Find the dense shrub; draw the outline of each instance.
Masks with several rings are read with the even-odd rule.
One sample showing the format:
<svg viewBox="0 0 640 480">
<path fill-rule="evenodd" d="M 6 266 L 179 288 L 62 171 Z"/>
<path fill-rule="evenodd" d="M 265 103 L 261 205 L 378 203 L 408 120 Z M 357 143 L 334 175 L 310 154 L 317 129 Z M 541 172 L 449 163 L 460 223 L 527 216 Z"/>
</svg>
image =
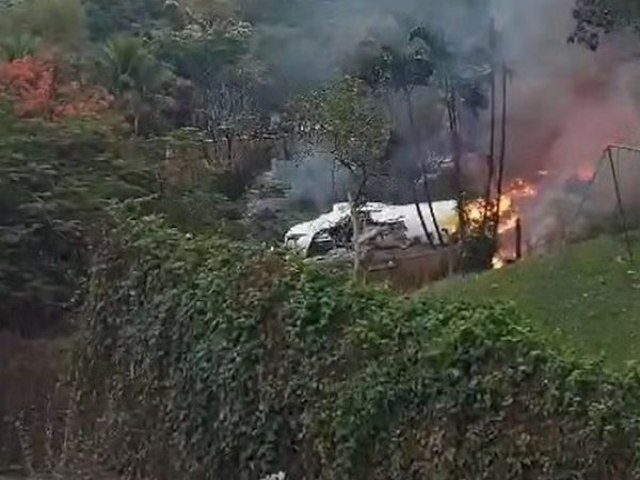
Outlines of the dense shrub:
<svg viewBox="0 0 640 480">
<path fill-rule="evenodd" d="M 283 470 L 291 479 L 541 479 L 638 479 L 640 384 L 637 374 L 613 375 L 598 365 L 572 361 L 552 352 L 511 309 L 498 306 L 476 306 L 397 297 L 385 290 L 362 287 L 276 252 L 255 249 L 220 238 L 186 235 L 149 216 L 136 221 L 120 211 L 97 247 L 84 314 L 86 325 L 76 363 L 83 408 L 99 412 L 101 460 L 132 477 L 211 479 L 225 478 L 254 479 Z"/>
<path fill-rule="evenodd" d="M 21 118 L 9 103 L 3 103 L 0 94 L 0 330 L 8 328 L 28 336 L 39 334 L 56 325 L 86 271 L 87 236 L 112 201 L 153 197 L 155 202 L 147 202 L 149 209 L 165 213 L 172 224 L 195 230 L 223 230 L 229 234 L 241 235 L 248 229 L 241 226 L 243 191 L 233 199 L 224 190 L 233 169 L 232 161 L 219 151 L 205 152 L 206 141 L 199 137 L 161 137 L 145 140 L 123 138 L 123 132 L 116 119 L 105 116 L 93 120 L 86 118 L 56 122 Z"/>
<path fill-rule="evenodd" d="M 387 291 L 361 287 L 276 252 L 261 251 L 218 238 L 190 236 L 168 228 L 161 219 L 150 217 L 137 220 L 119 218 L 118 225 L 97 249 L 85 312 L 86 329 L 77 365 L 85 406 L 108 405 L 101 424 L 111 441 L 100 443 L 106 460 L 135 477 L 182 478 L 258 478 L 275 471 L 286 471 L 290 478 L 382 479 L 395 478 L 532 478 L 637 478 L 640 384 L 635 373 L 621 378 L 596 365 L 569 361 L 551 352 L 510 308 L 445 303 L 396 297 Z"/>
<path fill-rule="evenodd" d="M 84 257 L 86 230 L 109 200 L 122 199 L 148 194 L 154 190 L 154 177 L 145 166 L 130 159 L 124 160 L 109 149 L 111 127 L 84 120 L 57 124 L 36 120 L 19 119 L 8 105 L 0 103 L 0 329 L 8 328 L 30 335 L 56 323 L 64 306 L 72 297 L 85 268 Z"/>
</svg>

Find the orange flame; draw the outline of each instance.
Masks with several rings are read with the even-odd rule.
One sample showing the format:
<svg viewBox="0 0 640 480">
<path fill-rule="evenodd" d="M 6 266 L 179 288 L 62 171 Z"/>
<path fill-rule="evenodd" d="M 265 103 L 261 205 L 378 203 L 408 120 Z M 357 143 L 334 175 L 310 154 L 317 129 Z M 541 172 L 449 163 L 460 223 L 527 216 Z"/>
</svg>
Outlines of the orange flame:
<svg viewBox="0 0 640 480">
<path fill-rule="evenodd" d="M 499 206 L 500 222 L 498 229 L 498 234 L 502 236 L 515 230 L 519 216 L 518 204 L 520 200 L 535 197 L 538 192 L 534 185 L 522 179 L 516 179 L 508 185 L 501 197 Z M 478 199 L 468 204 L 466 208 L 467 219 L 472 223 L 477 223 L 481 222 L 488 216 L 495 214 L 496 207 L 495 202 L 488 203 L 483 199 Z M 493 268 L 498 269 L 504 266 L 507 255 L 503 252 L 499 252 L 493 259 Z"/>
<path fill-rule="evenodd" d="M 584 165 L 580 167 L 576 173 L 576 177 L 581 181 L 583 182 L 587 182 L 591 181 L 595 172 L 595 170 L 593 166 L 589 165 Z"/>
<path fill-rule="evenodd" d="M 535 197 L 538 192 L 534 185 L 522 179 L 515 179 L 507 188 L 502 195 L 499 206 L 500 222 L 499 233 L 507 232 L 515 228 L 518 216 L 517 202 L 522 199 Z M 484 199 L 478 199 L 468 204 L 466 208 L 467 218 L 472 222 L 477 222 L 481 221 L 488 215 L 495 212 L 496 205 L 492 202 L 488 205 Z"/>
</svg>

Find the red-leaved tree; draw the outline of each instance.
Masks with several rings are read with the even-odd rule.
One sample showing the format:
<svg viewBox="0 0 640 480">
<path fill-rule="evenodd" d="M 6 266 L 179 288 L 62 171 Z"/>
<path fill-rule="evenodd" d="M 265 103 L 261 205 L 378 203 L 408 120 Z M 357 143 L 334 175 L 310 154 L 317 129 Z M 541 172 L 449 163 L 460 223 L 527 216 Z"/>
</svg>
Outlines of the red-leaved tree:
<svg viewBox="0 0 640 480">
<path fill-rule="evenodd" d="M 77 82 L 61 83 L 57 81 L 55 65 L 49 60 L 32 57 L 27 57 L 0 64 L 0 96 L 8 97 L 14 101 L 16 110 L 20 116 L 35 117 L 42 117 L 52 120 L 59 120 L 70 117 L 93 116 L 100 114 L 111 106 L 113 99 L 103 88 L 94 86 L 85 86 Z"/>
</svg>

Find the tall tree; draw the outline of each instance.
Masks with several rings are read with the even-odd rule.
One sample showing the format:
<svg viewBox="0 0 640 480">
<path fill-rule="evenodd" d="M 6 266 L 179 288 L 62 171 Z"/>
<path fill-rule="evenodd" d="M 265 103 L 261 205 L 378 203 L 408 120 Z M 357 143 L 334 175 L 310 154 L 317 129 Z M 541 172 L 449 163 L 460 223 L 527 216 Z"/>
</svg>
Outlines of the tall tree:
<svg viewBox="0 0 640 480">
<path fill-rule="evenodd" d="M 431 218 L 440 244 L 445 244 L 433 206 L 431 191 L 425 165 L 422 137 L 419 127 L 416 123 L 412 96 L 414 89 L 420 86 L 429 86 L 434 72 L 432 63 L 422 58 L 411 50 L 401 50 L 390 47 L 383 47 L 380 52 L 376 52 L 373 56 L 365 57 L 362 62 L 359 75 L 371 88 L 382 90 L 384 97 L 389 99 L 391 92 L 401 93 L 404 99 L 414 155 L 420 166 L 419 170 L 421 178 L 413 187 L 414 191 L 414 203 L 424 231 L 425 237 L 434 245 L 431 235 L 426 226 L 416 190 L 418 185 L 423 185 Z M 390 115 L 393 119 L 391 108 L 391 100 L 388 100 Z"/>
<path fill-rule="evenodd" d="M 492 21 L 490 26 L 489 35 L 489 45 L 491 58 L 490 89 L 490 95 L 489 99 L 490 105 L 490 121 L 489 144 L 488 153 L 486 157 L 487 165 L 487 180 L 484 198 L 485 205 L 491 205 L 495 173 L 495 154 L 497 97 L 496 92 L 497 88 L 496 83 L 496 58 L 497 42 L 494 22 Z M 482 221 L 482 229 L 485 230 L 489 219 L 490 210 L 485 208 Z"/>
<path fill-rule="evenodd" d="M 497 191 L 495 212 L 495 216 L 493 226 L 494 227 L 493 238 L 497 238 L 501 217 L 501 205 L 503 194 L 503 189 L 507 144 L 507 125 L 508 103 L 508 88 L 509 72 L 505 63 L 503 62 L 501 70 L 501 94 L 502 104 L 500 142 L 500 152 L 498 164 L 497 181 Z"/>
<path fill-rule="evenodd" d="M 205 125 L 211 132 L 222 125 L 230 128 L 235 127 L 243 117 L 249 116 L 252 110 L 251 99 L 248 94 L 260 80 L 260 62 L 250 56 L 251 26 L 243 22 L 233 21 L 218 22 L 191 12 L 189 18 L 191 23 L 178 30 L 165 30 L 154 40 L 155 50 L 160 59 L 173 67 L 177 75 L 184 77 L 193 83 L 197 89 L 199 100 L 199 118 L 204 118 Z"/>
<path fill-rule="evenodd" d="M 372 177 L 382 169 L 385 149 L 389 139 L 389 127 L 381 109 L 368 93 L 366 86 L 361 80 L 351 77 L 346 77 L 330 84 L 326 87 L 301 98 L 294 107 L 299 123 L 309 125 L 309 130 L 320 130 L 320 143 L 327 145 L 339 163 L 352 174 L 357 184 L 351 194 L 355 204 L 364 201 L 368 184 Z"/>
<path fill-rule="evenodd" d="M 489 77 L 491 70 L 490 65 L 486 61 L 487 55 L 481 51 L 468 52 L 459 50 L 450 45 L 442 33 L 421 26 L 412 30 L 410 34 L 410 41 L 417 44 L 417 54 L 430 63 L 433 69 L 432 84 L 441 94 L 443 103 L 446 109 L 453 161 L 455 173 L 454 178 L 460 228 L 460 232 L 464 239 L 466 231 L 465 198 L 465 186 L 463 182 L 463 172 L 461 161 L 463 151 L 461 135 L 460 114 L 460 106 L 465 106 L 472 114 L 477 115 L 479 111 L 488 107 L 488 100 L 484 92 L 484 85 Z"/>
<path fill-rule="evenodd" d="M 158 99 L 163 88 L 173 77 L 172 72 L 155 58 L 140 39 L 125 35 L 116 37 L 108 42 L 105 47 L 102 61 L 108 88 L 125 102 L 128 113 L 131 118 L 133 131 L 136 136 L 140 133 L 140 122 L 144 109 Z"/>
</svg>

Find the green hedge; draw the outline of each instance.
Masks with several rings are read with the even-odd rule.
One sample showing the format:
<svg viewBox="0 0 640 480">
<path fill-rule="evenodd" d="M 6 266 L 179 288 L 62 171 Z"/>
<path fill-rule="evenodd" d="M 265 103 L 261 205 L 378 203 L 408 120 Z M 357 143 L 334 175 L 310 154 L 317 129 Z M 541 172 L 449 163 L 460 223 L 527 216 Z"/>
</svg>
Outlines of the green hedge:
<svg viewBox="0 0 640 480">
<path fill-rule="evenodd" d="M 76 365 L 85 408 L 100 412 L 102 460 L 133 477 L 208 479 L 257 479 L 282 470 L 290 479 L 616 479 L 639 478 L 637 443 L 640 438 L 640 381 L 635 369 L 623 375 L 552 353 L 513 310 L 500 306 L 476 306 L 397 297 L 388 291 L 359 286 L 279 253 L 256 249 L 215 237 L 193 236 L 168 228 L 162 219 L 151 217 L 136 220 L 121 213 L 96 248 L 84 314 L 86 324 Z"/>
</svg>

